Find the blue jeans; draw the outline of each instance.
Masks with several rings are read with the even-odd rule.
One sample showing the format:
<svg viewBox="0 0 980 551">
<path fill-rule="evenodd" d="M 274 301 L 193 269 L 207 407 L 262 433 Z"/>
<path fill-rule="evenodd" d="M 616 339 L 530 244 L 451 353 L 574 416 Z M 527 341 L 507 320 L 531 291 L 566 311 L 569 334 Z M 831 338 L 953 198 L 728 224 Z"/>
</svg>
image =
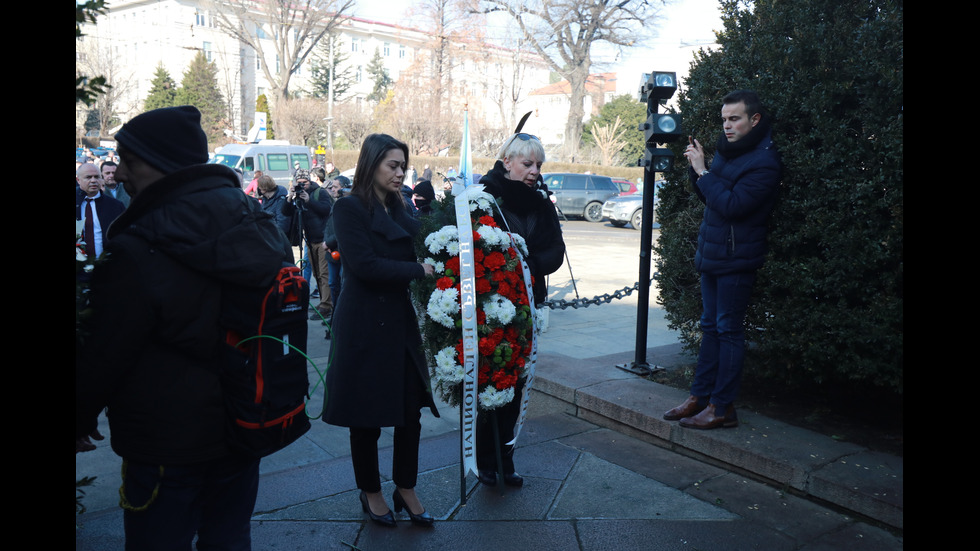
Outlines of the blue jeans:
<svg viewBox="0 0 980 551">
<path fill-rule="evenodd" d="M 259 459 L 234 456 L 192 465 L 164 466 L 161 475 L 160 466 L 127 460 L 124 472 L 125 497 L 132 507 L 146 509 L 134 511 L 127 509 L 123 512 L 126 538 L 126 550 L 175 550 L 190 551 L 195 533 L 198 537 L 197 550 L 210 550 L 247 551 L 251 549 L 250 520 L 255 504 L 259 479 Z"/>
<path fill-rule="evenodd" d="M 691 394 L 699 398 L 710 397 L 710 402 L 716 406 L 716 413 L 720 415 L 734 402 L 738 392 L 744 360 L 745 348 L 744 319 L 756 276 L 754 272 L 716 276 L 701 272 L 701 286 L 703 309 L 701 320 L 702 340 L 694 380 L 691 387 Z"/>
<path fill-rule="evenodd" d="M 342 266 L 341 262 L 330 259 L 328 262 L 328 283 L 334 307 L 336 306 L 341 289 Z"/>
</svg>

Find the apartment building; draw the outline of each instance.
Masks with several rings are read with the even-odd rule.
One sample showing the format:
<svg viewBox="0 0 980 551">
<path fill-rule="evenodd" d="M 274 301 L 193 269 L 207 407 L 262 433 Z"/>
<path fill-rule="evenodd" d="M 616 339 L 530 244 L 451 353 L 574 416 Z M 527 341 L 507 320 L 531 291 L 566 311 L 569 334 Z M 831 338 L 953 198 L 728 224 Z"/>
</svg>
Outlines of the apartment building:
<svg viewBox="0 0 980 551">
<path fill-rule="evenodd" d="M 263 59 L 256 50 L 221 30 L 208 2 L 197 0 L 114 0 L 106 13 L 85 28 L 85 37 L 76 44 L 76 63 L 96 74 L 108 74 L 104 67 L 111 67 L 113 78 L 123 93 L 117 104 L 121 120 L 127 120 L 140 112 L 158 66 L 162 65 L 178 84 L 194 56 L 201 52 L 216 66 L 218 83 L 233 116 L 235 134 L 244 135 L 252 122 L 256 97 L 271 90 L 262 63 L 277 70 L 279 62 L 270 36 Z M 472 117 L 480 117 L 486 124 L 506 127 L 522 113 L 530 91 L 548 84 L 548 67 L 531 52 L 518 52 L 477 40 L 462 38 L 452 44 L 445 87 L 447 96 L 453 105 L 468 105 Z M 343 48 L 344 66 L 338 68 L 338 74 L 349 68 L 355 79 L 346 93 L 334 101 L 365 105 L 375 82 L 367 70 L 377 51 L 392 81 L 411 78 L 424 84 L 435 73 L 433 49 L 438 42 L 423 30 L 351 16 L 339 25 L 337 48 Z M 289 92 L 304 96 L 310 85 L 312 55 L 291 76 Z"/>
</svg>

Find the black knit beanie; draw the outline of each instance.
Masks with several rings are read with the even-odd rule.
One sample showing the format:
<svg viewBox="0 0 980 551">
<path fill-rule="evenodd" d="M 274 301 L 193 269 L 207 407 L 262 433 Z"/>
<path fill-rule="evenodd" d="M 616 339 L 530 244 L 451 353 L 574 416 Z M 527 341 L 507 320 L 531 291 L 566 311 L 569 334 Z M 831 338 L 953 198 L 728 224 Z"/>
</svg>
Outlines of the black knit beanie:
<svg viewBox="0 0 980 551">
<path fill-rule="evenodd" d="M 164 174 L 169 174 L 186 167 L 197 164 L 202 164 L 208 161 L 208 148 L 206 136 L 201 126 L 201 113 L 197 108 L 188 105 L 156 109 L 138 115 L 125 124 L 115 135 L 116 142 L 126 151 L 135 155 Z"/>
</svg>

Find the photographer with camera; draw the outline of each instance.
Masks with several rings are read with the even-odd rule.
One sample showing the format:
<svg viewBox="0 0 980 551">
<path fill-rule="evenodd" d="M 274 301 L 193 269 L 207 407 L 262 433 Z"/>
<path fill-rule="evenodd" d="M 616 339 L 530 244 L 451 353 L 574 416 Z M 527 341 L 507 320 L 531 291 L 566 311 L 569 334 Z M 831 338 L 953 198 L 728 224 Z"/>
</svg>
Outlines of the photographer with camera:
<svg viewBox="0 0 980 551">
<path fill-rule="evenodd" d="M 333 302 L 329 291 L 328 280 L 327 253 L 323 245 L 325 227 L 331 211 L 332 201 L 327 191 L 316 185 L 311 183 L 309 172 L 304 169 L 298 169 L 294 177 L 294 182 L 282 207 L 282 213 L 286 216 L 292 218 L 290 227 L 296 228 L 293 245 L 303 247 L 302 238 L 305 237 L 309 253 L 308 261 L 312 269 L 313 276 L 321 292 L 317 312 L 311 319 L 321 318 L 329 325 L 333 309 Z"/>
</svg>

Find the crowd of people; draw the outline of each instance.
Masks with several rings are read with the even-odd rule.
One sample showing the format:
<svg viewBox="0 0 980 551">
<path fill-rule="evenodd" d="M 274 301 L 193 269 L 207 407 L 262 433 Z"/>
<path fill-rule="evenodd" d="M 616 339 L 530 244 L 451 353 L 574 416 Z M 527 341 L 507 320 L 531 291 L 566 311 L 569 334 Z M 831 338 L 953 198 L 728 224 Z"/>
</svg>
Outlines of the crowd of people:
<svg viewBox="0 0 980 551">
<path fill-rule="evenodd" d="M 111 260 L 92 273 L 90 289 L 91 319 L 76 358 L 76 452 L 94 450 L 99 414 L 108 407 L 112 449 L 123 458 L 126 549 L 188 549 L 196 534 L 199 548 L 250 549 L 250 516 L 257 496 L 259 461 L 235 453 L 224 443 L 225 419 L 218 373 L 222 284 L 268 285 L 269 273 L 294 262 L 293 247 L 302 247 L 319 294 L 311 319 L 322 318 L 331 342 L 331 363 L 326 373 L 323 422 L 349 429 L 351 460 L 362 511 L 379 526 L 396 526 L 394 512 L 405 510 L 413 524 L 430 527 L 435 523 L 416 490 L 422 408 L 438 416 L 409 283 L 436 275 L 434 266 L 417 258 L 413 243 L 437 193 L 434 175 L 451 184 L 454 171 L 434 172 L 427 164 L 417 177 L 406 144 L 389 135 L 372 134 L 362 143 L 352 183 L 332 165 L 295 170 L 288 190 L 260 172 L 246 185 L 241 174 L 221 164 L 207 164 L 207 143 L 196 107 L 182 106 L 149 111 L 127 122 L 117 134 L 118 157 L 97 163 L 80 160 L 76 168 L 76 214 L 89 255 L 111 254 Z M 745 347 L 741 326 L 753 280 L 765 254 L 765 223 L 773 204 L 782 166 L 771 140 L 770 123 L 754 94 L 737 93 L 724 98 L 724 129 L 710 171 L 700 144 L 694 139 L 686 152 L 694 190 L 706 205 L 695 260 L 702 277 L 704 338 L 690 398 L 663 416 L 688 428 L 737 427 L 734 405 Z M 560 224 L 540 172 L 547 157 L 540 139 L 518 129 L 502 143 L 494 167 L 479 181 L 500 205 L 495 223 L 525 238 L 534 302 L 539 305 L 547 296 L 546 276 L 559 269 L 566 251 Z M 495 410 L 497 425 L 491 429 L 485 413 L 477 412 L 476 456 L 480 483 L 522 487 L 510 443 L 521 404 L 519 388 L 512 402 Z M 381 491 L 378 442 L 383 427 L 394 427 L 391 507 Z"/>
<path fill-rule="evenodd" d="M 434 267 L 416 258 L 413 241 L 439 190 L 446 194 L 455 172 L 447 168 L 440 185 L 432 183 L 433 171 L 427 164 L 419 176 L 408 162 L 408 146 L 390 135 L 372 134 L 363 142 L 352 183 L 330 163 L 307 170 L 297 168 L 287 189 L 259 171 L 249 183 L 226 166 L 209 164 L 197 110 L 187 106 L 150 111 L 126 123 L 117 136 L 120 160 L 78 164 L 76 219 L 101 222 L 101 231 L 94 232 L 114 258 L 111 269 L 99 269 L 93 278 L 91 301 L 100 314 L 76 363 L 76 452 L 93 450 L 98 416 L 108 405 L 113 449 L 125 459 L 125 500 L 152 506 L 125 508 L 127 540 L 151 549 L 149 541 L 159 536 L 159 546 L 198 535 L 200 541 L 247 546 L 249 514 L 257 493 L 257 463 L 224 449 L 215 424 L 223 418 L 214 399 L 216 370 L 194 369 L 215 361 L 207 351 L 208 328 L 219 324 L 216 283 L 206 272 L 231 259 L 227 250 L 210 259 L 191 243 L 216 243 L 235 224 L 259 224 L 267 236 L 271 227 L 279 238 L 236 245 L 239 252 L 253 248 L 267 266 L 292 257 L 293 246 L 304 250 L 320 300 L 311 302 L 311 319 L 322 318 L 331 346 L 331 364 L 326 373 L 323 421 L 350 429 L 351 461 L 363 511 L 374 523 L 396 526 L 394 512 L 405 510 L 413 525 L 434 525 L 416 489 L 422 407 L 438 416 L 416 314 L 408 291 L 411 280 L 434 276 Z M 558 269 L 565 251 L 557 218 L 539 174 L 545 151 L 538 140 L 515 134 L 502 146 L 500 160 L 483 181 L 489 192 L 506 199 L 500 222 L 526 237 L 536 300 L 545 299 L 544 276 Z M 484 419 L 478 420 L 480 482 L 496 485 L 495 445 L 502 448 L 504 484 L 521 487 L 524 479 L 515 471 L 510 441 L 520 399 L 504 410 L 503 425 L 496 442 Z M 393 479 L 396 486 L 389 503 L 382 494 L 377 446 L 382 427 L 394 427 Z M 86 216 L 83 204 L 88 195 L 112 202 L 113 210 Z M 125 206 L 108 189 L 118 176 L 131 201 Z M 154 407 L 155 393 L 172 399 L 166 420 Z M 161 136 L 182 137 L 182 149 L 161 148 Z M 193 392 L 166 379 L 187 377 L 197 386 Z M 143 272 L 150 267 L 174 278 L 162 287 L 158 277 Z M 199 198 L 209 202 L 181 212 L 174 210 Z M 128 345 L 109 351 L 108 346 L 120 334 Z M 242 219 L 242 212 L 267 212 L 267 217 Z M 179 493 L 165 484 L 171 475 L 182 488 Z M 164 360 L 177 364 L 174 373 L 160 367 Z M 109 292 L 118 285 L 131 297 Z M 103 254 L 97 240 L 92 254 Z M 168 474 L 154 476 L 155 465 Z M 193 248 L 199 256 L 192 259 L 186 248 Z M 181 509 L 194 513 L 179 519 Z M 238 200 L 227 194 L 237 188 Z M 91 230 L 82 231 L 87 244 Z M 180 401 L 172 394 L 187 393 Z"/>
</svg>

